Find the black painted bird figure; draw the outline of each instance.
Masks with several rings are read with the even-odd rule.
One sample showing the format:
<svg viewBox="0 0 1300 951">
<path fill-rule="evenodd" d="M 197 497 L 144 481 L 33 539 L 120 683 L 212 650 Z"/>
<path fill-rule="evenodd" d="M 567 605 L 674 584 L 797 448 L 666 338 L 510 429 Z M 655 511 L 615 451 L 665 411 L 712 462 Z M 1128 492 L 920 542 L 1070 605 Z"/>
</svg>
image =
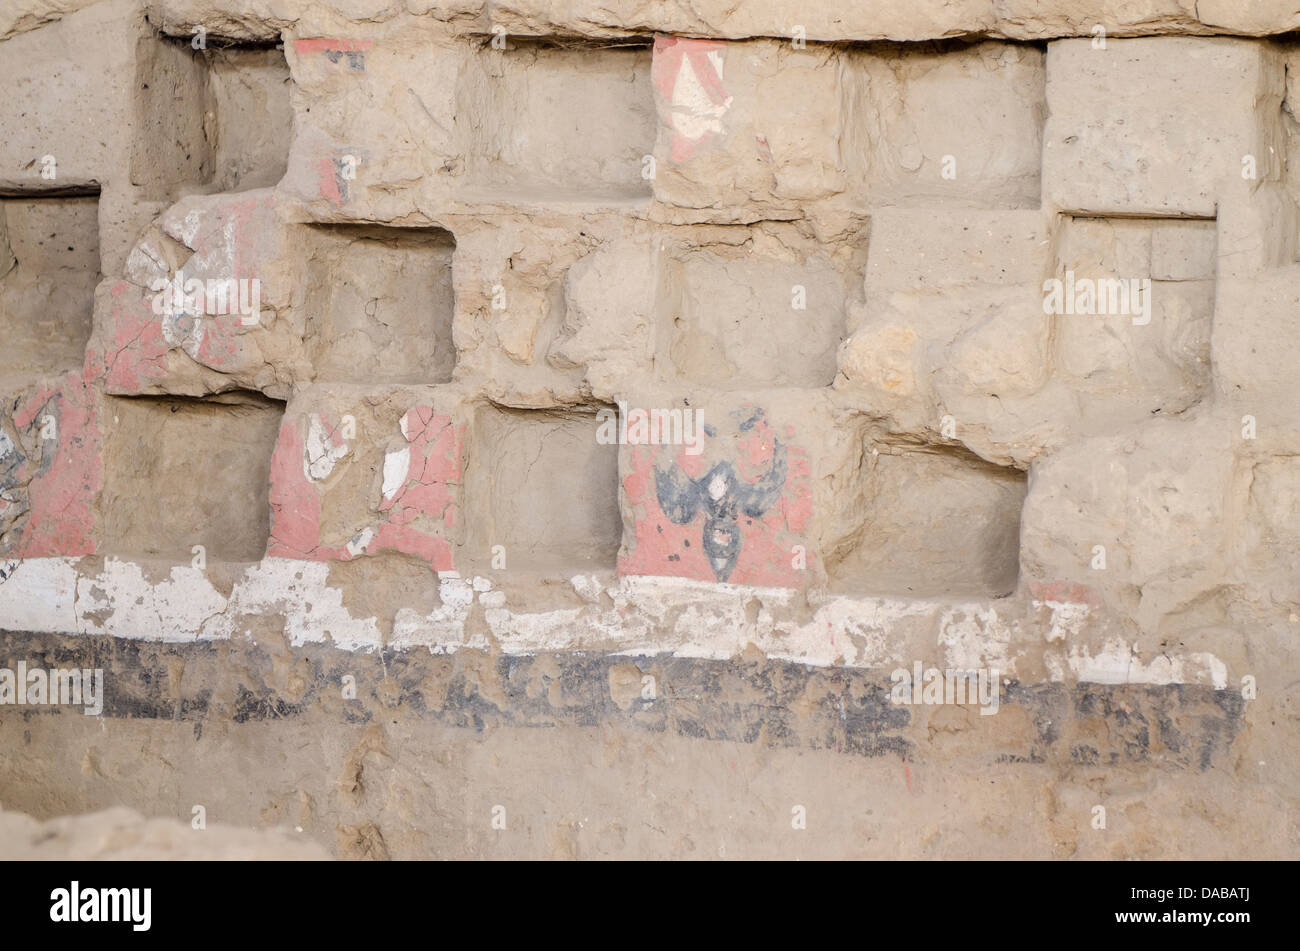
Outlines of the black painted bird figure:
<svg viewBox="0 0 1300 951">
<path fill-rule="evenodd" d="M 742 544 L 738 514 L 751 518 L 762 517 L 780 497 L 787 475 L 785 447 L 775 440 L 771 465 L 766 473 L 753 483 L 740 479 L 731 461 L 720 461 L 699 479 L 691 479 L 674 463 L 670 470 L 655 466 L 656 490 L 659 504 L 665 515 L 675 524 L 688 525 L 701 510 L 705 513 L 702 546 L 718 581 L 726 582 L 735 568 Z"/>
</svg>

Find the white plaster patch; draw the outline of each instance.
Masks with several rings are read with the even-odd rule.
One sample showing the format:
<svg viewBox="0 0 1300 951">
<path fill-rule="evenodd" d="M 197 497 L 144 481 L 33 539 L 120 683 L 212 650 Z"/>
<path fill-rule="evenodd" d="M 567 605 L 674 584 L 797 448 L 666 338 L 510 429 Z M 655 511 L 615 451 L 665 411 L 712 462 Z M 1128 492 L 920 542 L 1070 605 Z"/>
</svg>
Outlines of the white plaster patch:
<svg viewBox="0 0 1300 951">
<path fill-rule="evenodd" d="M 359 556 L 364 553 L 375 536 L 375 532 L 373 528 L 367 527 L 356 534 L 348 541 L 345 547 L 349 554 L 354 558 Z"/>
<path fill-rule="evenodd" d="M 176 233 L 169 232 L 171 236 L 182 242 L 187 247 L 193 250 L 202 221 L 203 213 L 196 209 L 187 213 L 180 224 L 179 229 Z"/>
<path fill-rule="evenodd" d="M 129 253 L 125 268 L 125 277 L 139 287 L 151 287 L 154 282 L 160 280 L 169 280 L 170 276 L 169 269 L 160 252 L 149 241 L 144 241 L 133 248 Z"/>
<path fill-rule="evenodd" d="M 537 644 L 551 644 L 557 640 L 557 635 L 566 638 L 572 637 L 576 642 L 571 650 L 597 646 L 586 644 L 583 630 L 591 630 L 600 641 L 600 621 L 590 625 L 578 623 L 585 610 L 576 608 L 524 614 L 517 614 L 504 607 L 490 608 L 484 610 L 485 619 L 493 636 L 504 652 L 511 654 L 529 654 L 538 652 Z M 540 648 L 546 650 L 555 648 Z"/>
<path fill-rule="evenodd" d="M 199 360 L 199 352 L 206 334 L 205 323 L 195 310 L 187 302 L 184 308 L 168 311 L 161 315 L 160 327 L 164 341 L 171 348 L 179 347 L 193 359 Z M 161 293 L 173 293 L 170 288 Z"/>
<path fill-rule="evenodd" d="M 675 129 L 685 138 L 692 141 L 698 140 L 709 133 L 720 133 L 724 130 L 721 120 L 732 104 L 734 98 L 729 96 L 716 105 L 696 72 L 689 56 L 682 56 L 672 90 L 670 120 Z M 705 59 L 716 74 L 716 82 L 721 83 L 723 77 L 724 63 L 722 51 L 714 50 L 707 53 Z"/>
<path fill-rule="evenodd" d="M 63 632 L 76 631 L 77 559 L 57 557 L 20 560 L 15 563 L 6 580 L 0 583 L 0 629 L 19 631 L 40 631 Z"/>
<path fill-rule="evenodd" d="M 400 648 L 426 648 L 435 653 L 448 653 L 460 648 L 486 650 L 491 648 L 490 640 L 483 634 L 466 637 L 465 624 L 470 612 L 475 594 L 472 585 L 454 572 L 440 573 L 440 607 L 428 615 L 421 615 L 409 609 L 401 609 L 396 616 L 390 645 Z"/>
<path fill-rule="evenodd" d="M 149 581 L 137 563 L 109 559 L 98 576 L 81 578 L 77 585 L 77 632 L 167 642 L 184 642 L 198 639 L 208 618 L 219 617 L 226 608 L 226 600 L 207 580 L 201 571 L 187 565 L 172 567 L 166 580 L 156 583 Z"/>
<path fill-rule="evenodd" d="M 819 666 L 843 665 L 875 667 L 900 660 L 889 645 L 897 641 L 900 620 L 934 624 L 939 610 L 937 604 L 874 599 L 832 598 L 820 606 L 810 623 L 777 622 L 773 610 L 791 607 L 797 595 L 789 589 L 751 587 L 654 576 L 627 576 L 604 587 L 598 576 L 576 576 L 570 581 L 578 591 L 609 593 L 613 607 L 597 612 L 588 607 L 529 613 L 510 612 L 497 592 L 481 596 L 487 622 L 500 648 L 508 653 L 532 653 L 581 649 L 607 651 L 636 656 L 661 654 L 706 659 L 726 659 L 736 656 L 752 644 L 772 658 Z M 756 617 L 749 619 L 749 607 L 757 602 Z"/>
<path fill-rule="evenodd" d="M 940 621 L 939 644 L 944 650 L 945 666 L 950 669 L 970 670 L 991 669 L 1014 675 L 1015 662 L 1009 650 L 1016 627 L 1004 622 L 998 615 L 996 607 L 983 607 L 976 605 L 967 605 L 946 610 Z"/>
<path fill-rule="evenodd" d="M 576 575 L 570 579 L 574 590 L 587 603 L 596 603 L 604 588 L 596 576 Z"/>
<path fill-rule="evenodd" d="M 569 580 L 583 605 L 539 612 L 515 612 L 487 577 L 439 573 L 440 607 L 426 615 L 404 608 L 397 612 L 390 645 L 402 649 L 423 648 L 440 654 L 461 649 L 498 650 L 519 655 L 587 649 L 638 656 L 663 654 L 704 659 L 729 659 L 753 645 L 771 658 L 810 665 L 882 669 L 919 660 L 910 654 L 937 639 L 948 666 L 968 669 L 992 666 L 1013 674 L 1018 625 L 1004 621 L 994 603 L 835 597 L 814 598 L 812 619 L 804 622 L 782 618 L 799 607 L 805 594 L 782 588 L 763 588 L 648 576 L 616 577 L 612 572 L 576 575 Z M 247 616 L 281 618 L 293 644 L 329 642 L 346 651 L 374 650 L 385 643 L 375 617 L 354 618 L 343 603 L 342 590 L 328 585 L 329 563 L 270 557 L 247 568 L 226 600 L 197 569 L 177 565 L 163 582 L 150 582 L 137 564 L 110 559 L 99 575 L 77 578 L 77 559 L 45 558 L 15 562 L 8 580 L 0 583 L 0 629 L 74 632 L 163 641 L 227 638 L 246 632 Z M 1227 685 L 1227 667 L 1211 653 L 1160 655 L 1143 662 L 1123 640 L 1111 640 L 1096 655 L 1076 644 L 1068 652 L 1052 648 L 1043 656 L 1051 679 L 1106 683 L 1207 683 L 1221 689 Z M 475 597 L 480 599 L 489 631 L 467 634 L 466 626 Z"/>
<path fill-rule="evenodd" d="M 283 615 L 286 630 L 294 647 L 309 643 L 331 642 L 337 647 L 351 651 L 371 650 L 382 646 L 383 639 L 375 617 L 355 619 L 343 604 L 341 590 L 328 585 L 329 564 L 325 563 L 276 558 L 268 558 L 250 568 L 243 579 L 234 587 L 225 621 L 227 633 L 241 614 Z"/>
<path fill-rule="evenodd" d="M 800 625 L 785 623 L 776 627 L 784 636 L 777 656 L 822 665 L 834 664 L 840 657 L 847 666 L 894 666 L 903 658 L 900 651 L 903 641 L 900 632 L 917 623 L 930 624 L 934 622 L 936 605 L 922 601 L 912 602 L 883 598 L 862 599 L 831 597 L 818 607 L 811 622 Z"/>
<path fill-rule="evenodd" d="M 1219 689 L 1227 688 L 1227 666 L 1217 657 L 1207 652 L 1196 652 L 1180 655 L 1159 654 L 1144 664 L 1130 645 L 1119 639 L 1107 640 L 1100 652 L 1091 655 L 1086 648 L 1078 645 L 1071 648 L 1068 658 L 1069 671 L 1080 681 L 1108 684 L 1145 684 L 1161 686 L 1172 684 L 1207 684 Z"/>
<path fill-rule="evenodd" d="M 1046 641 L 1054 642 L 1077 637 L 1091 613 L 1091 607 L 1087 604 L 1079 602 L 1064 602 L 1051 600 L 1043 601 L 1036 600 L 1031 603 L 1036 608 L 1048 608 L 1051 612 L 1050 626 L 1044 635 Z"/>
<path fill-rule="evenodd" d="M 410 468 L 411 452 L 409 445 L 400 449 L 386 453 L 383 466 L 383 472 L 382 495 L 385 500 L 390 500 L 406 483 Z"/>
<path fill-rule="evenodd" d="M 342 445 L 335 444 L 332 431 L 325 423 L 320 414 L 312 413 L 309 417 L 308 431 L 304 443 L 304 473 L 310 481 L 322 481 L 331 474 L 337 462 L 347 455 L 349 450 L 345 441 Z"/>
</svg>

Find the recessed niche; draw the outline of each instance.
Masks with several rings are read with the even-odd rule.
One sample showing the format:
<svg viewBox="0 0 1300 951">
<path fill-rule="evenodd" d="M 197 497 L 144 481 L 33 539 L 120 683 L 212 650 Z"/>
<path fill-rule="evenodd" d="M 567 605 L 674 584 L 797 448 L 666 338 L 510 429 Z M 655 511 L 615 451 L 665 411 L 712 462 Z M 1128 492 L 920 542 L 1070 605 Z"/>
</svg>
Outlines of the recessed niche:
<svg viewBox="0 0 1300 951">
<path fill-rule="evenodd" d="M 753 254 L 690 250 L 673 254 L 666 308 L 661 309 L 661 320 L 666 323 L 667 362 L 679 378 L 723 389 L 762 387 L 820 387 L 832 384 L 836 370 L 836 353 L 845 333 L 845 280 L 826 257 L 813 256 L 801 262 Z"/>
<path fill-rule="evenodd" d="M 488 406 L 478 410 L 469 447 L 465 483 L 468 529 L 466 562 L 488 569 L 496 546 L 503 546 L 507 570 L 539 571 L 559 574 L 613 568 L 623 533 L 618 503 L 618 446 L 597 443 L 597 421 L 594 413 L 515 410 Z"/>
<path fill-rule="evenodd" d="M 215 191 L 239 191 L 273 186 L 279 182 L 286 170 L 293 123 L 290 73 L 283 49 L 258 46 L 236 46 L 208 50 L 209 88 L 215 107 L 216 124 L 215 149 Z"/>
<path fill-rule="evenodd" d="M 455 243 L 451 233 L 440 229 L 408 229 L 362 226 L 315 226 L 310 229 L 313 246 L 305 299 L 308 329 L 307 345 L 318 382 L 431 384 L 450 382 L 456 362 L 452 333 L 454 298 L 451 269 Z"/>
<path fill-rule="evenodd" d="M 137 42 L 136 75 L 136 133 L 131 157 L 130 180 L 152 200 L 171 200 L 185 191 L 236 191 L 275 185 L 286 171 L 292 124 L 290 75 L 283 50 L 270 45 L 232 45 L 208 34 L 206 50 L 193 50 L 188 39 L 162 36 L 145 37 Z"/>
<path fill-rule="evenodd" d="M 100 279 L 98 200 L 95 196 L 78 197 L 14 197 L 0 199 L 0 341 L 0 376 L 45 374 L 80 368 L 91 329 L 95 289 Z"/>
<path fill-rule="evenodd" d="M 206 65 L 200 55 L 186 41 L 154 35 L 137 40 L 135 90 L 136 128 L 130 164 L 130 183 L 143 189 L 147 198 L 158 201 L 174 198 L 182 185 L 198 186 L 213 180 L 215 164 L 209 133 L 208 113 L 212 111 L 208 89 Z"/>
<path fill-rule="evenodd" d="M 913 597 L 1000 597 L 1014 591 L 1018 575 L 1020 517 L 1027 488 L 1026 474 L 1020 470 L 992 465 L 963 450 L 923 451 L 910 450 L 896 455 L 881 452 L 865 477 L 871 480 L 867 515 L 848 553 L 827 567 L 831 591 L 844 594 Z"/>
<path fill-rule="evenodd" d="M 177 398 L 110 397 L 102 506 L 105 555 L 152 558 L 189 563 L 194 545 L 203 545 L 208 560 L 239 562 L 259 561 L 265 553 L 269 534 L 269 466 L 278 436 L 284 404 L 241 391 L 203 399 Z"/>
<path fill-rule="evenodd" d="M 497 200 L 580 200 L 649 197 L 651 183 L 642 177 L 642 157 L 653 152 L 656 135 L 656 114 L 651 83 L 651 50 L 647 44 L 610 46 L 588 43 L 563 45 L 510 38 L 504 51 L 487 48 L 471 57 L 457 87 L 459 126 L 466 143 L 468 177 L 476 189 L 493 190 Z"/>
</svg>

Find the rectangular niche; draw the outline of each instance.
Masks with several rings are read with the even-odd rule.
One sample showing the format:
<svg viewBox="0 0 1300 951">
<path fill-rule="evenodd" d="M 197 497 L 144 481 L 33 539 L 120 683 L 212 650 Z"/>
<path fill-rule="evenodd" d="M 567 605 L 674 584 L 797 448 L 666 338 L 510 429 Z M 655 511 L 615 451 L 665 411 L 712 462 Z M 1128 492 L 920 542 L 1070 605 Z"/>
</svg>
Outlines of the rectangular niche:
<svg viewBox="0 0 1300 951">
<path fill-rule="evenodd" d="M 676 378 L 721 389 L 765 387 L 820 387 L 832 384 L 836 371 L 836 352 L 845 334 L 846 281 L 826 257 L 812 255 L 803 261 L 747 253 L 742 249 L 718 250 L 681 250 L 671 255 L 667 305 L 660 310 L 660 342 L 668 347 L 658 358 Z"/>
<path fill-rule="evenodd" d="M 269 535 L 269 482 L 271 457 L 276 445 L 284 405 L 256 394 L 239 392 L 200 399 L 180 398 L 109 397 L 104 491 L 101 498 L 106 556 L 147 558 L 189 563 L 194 545 L 204 545 L 209 561 L 252 562 L 264 557 Z"/>
<path fill-rule="evenodd" d="M 614 567 L 623 534 L 618 498 L 618 446 L 598 444 L 595 413 L 517 410 L 488 406 L 477 411 L 470 442 L 465 476 L 467 520 L 467 563 L 488 569 L 495 545 L 504 546 L 507 571 L 534 571 L 561 575 Z"/>
<path fill-rule="evenodd" d="M 651 182 L 642 178 L 642 158 L 653 153 L 658 125 L 651 82 L 651 49 L 647 43 L 613 46 L 581 41 L 568 45 L 511 38 L 505 50 L 483 49 L 470 56 L 457 88 L 458 128 L 466 143 L 469 181 L 489 200 L 539 202 L 573 200 L 646 198 L 651 194 Z"/>
<path fill-rule="evenodd" d="M 441 229 L 411 229 L 363 226 L 312 226 L 314 242 L 305 297 L 308 328 L 307 347 L 319 382 L 434 384 L 451 381 L 456 357 L 452 333 L 454 310 L 452 265 L 455 243 L 451 233 Z"/>
<path fill-rule="evenodd" d="M 153 201 L 173 200 L 185 191 L 237 191 L 275 185 L 286 171 L 292 128 L 289 71 L 283 50 L 271 44 L 234 44 L 208 33 L 206 50 L 192 50 L 189 39 L 156 35 L 138 40 L 136 60 L 136 131 L 131 158 L 131 181 Z"/>
<path fill-rule="evenodd" d="M 136 45 L 135 99 L 136 127 L 130 166 L 130 183 L 143 189 L 148 200 L 163 201 L 176 198 L 182 186 L 200 186 L 213 180 L 215 160 L 209 134 L 209 112 L 214 112 L 210 98 L 206 64 L 186 40 L 155 35 L 140 38 Z"/>
<path fill-rule="evenodd" d="M 209 89 L 215 105 L 216 126 L 215 143 L 216 192 L 240 191 L 277 185 L 286 172 L 293 125 L 290 72 L 283 49 L 275 46 L 241 45 L 208 49 L 206 59 L 209 70 Z"/>
<path fill-rule="evenodd" d="M 91 329 L 95 290 L 100 278 L 98 196 L 60 197 L 20 196 L 0 198 L 0 342 L 0 377 L 41 375 L 81 368 Z"/>
<path fill-rule="evenodd" d="M 1018 576 L 1020 518 L 1028 484 L 1024 471 L 989 464 L 963 449 L 938 451 L 909 451 L 896 455 L 881 453 L 863 477 L 872 481 L 867 490 L 870 501 L 864 522 L 847 554 L 827 566 L 830 588 L 837 593 L 861 596 L 880 595 L 906 597 L 1000 597 L 1014 592 Z"/>
</svg>

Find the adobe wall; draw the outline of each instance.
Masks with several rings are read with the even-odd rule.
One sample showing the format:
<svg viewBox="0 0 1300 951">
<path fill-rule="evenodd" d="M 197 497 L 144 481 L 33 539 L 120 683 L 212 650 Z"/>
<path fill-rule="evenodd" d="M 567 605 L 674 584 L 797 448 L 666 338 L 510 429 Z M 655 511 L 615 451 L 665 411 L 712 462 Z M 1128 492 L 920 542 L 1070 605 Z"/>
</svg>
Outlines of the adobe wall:
<svg viewBox="0 0 1300 951">
<path fill-rule="evenodd" d="M 1284 3 L 1074 2 L 726 3 L 222 0 L 18 0 L 0 16 L 0 431 L 0 665 L 104 669 L 103 713 L 0 704 L 0 804 L 44 818 L 126 804 L 145 815 L 288 828 L 345 857 L 502 856 L 1295 857 L 1297 850 L 1300 587 L 1300 276 L 1293 32 L 1300 20 Z M 897 669 L 989 672 L 998 703 L 897 702 Z M 673 444 L 655 444 L 639 426 L 648 413 L 682 423 Z"/>
</svg>

